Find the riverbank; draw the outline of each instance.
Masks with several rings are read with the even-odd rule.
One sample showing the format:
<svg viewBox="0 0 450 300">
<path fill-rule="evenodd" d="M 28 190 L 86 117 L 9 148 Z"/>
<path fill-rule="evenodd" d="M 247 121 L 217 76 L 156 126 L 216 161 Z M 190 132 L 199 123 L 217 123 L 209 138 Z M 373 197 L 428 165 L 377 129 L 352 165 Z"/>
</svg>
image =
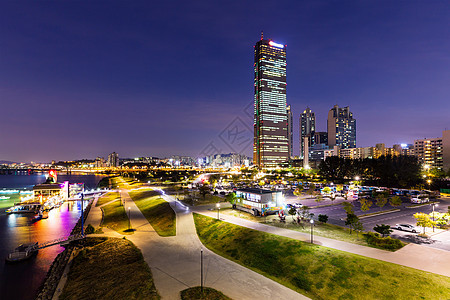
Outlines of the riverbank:
<svg viewBox="0 0 450 300">
<path fill-rule="evenodd" d="M 52 263 L 50 268 L 44 281 L 39 289 L 38 294 L 37 292 L 36 300 L 43 300 L 52 299 L 61 278 L 72 254 L 72 253 L 76 247 L 83 246 L 83 242 L 76 241 L 66 246 L 65 250 L 59 254 Z M 81 234 L 81 216 L 80 218 L 72 230 L 71 235 L 77 234 Z M 92 206 L 93 201 L 90 201 L 83 213 L 86 220 Z"/>
</svg>

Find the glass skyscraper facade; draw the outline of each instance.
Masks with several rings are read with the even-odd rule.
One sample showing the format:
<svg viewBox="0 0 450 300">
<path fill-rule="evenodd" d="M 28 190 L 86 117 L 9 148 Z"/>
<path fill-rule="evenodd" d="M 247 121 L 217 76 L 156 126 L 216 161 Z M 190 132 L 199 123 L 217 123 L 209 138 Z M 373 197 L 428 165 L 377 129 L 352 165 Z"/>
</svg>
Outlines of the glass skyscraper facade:
<svg viewBox="0 0 450 300">
<path fill-rule="evenodd" d="M 308 148 L 315 144 L 314 138 L 315 136 L 315 113 L 311 111 L 311 110 L 308 106 L 301 115 L 300 118 L 300 156 L 304 158 L 305 148 L 306 147 L 307 147 L 306 151 L 310 150 Z M 305 137 L 308 137 L 308 145 L 305 145 Z"/>
<path fill-rule="evenodd" d="M 276 43 L 270 40 L 266 40 L 261 37 L 261 40 L 256 43 L 254 51 L 254 99 L 255 103 L 254 120 L 254 155 L 253 153 L 254 164 L 260 167 L 272 168 L 289 160 L 289 153 L 288 126 L 286 102 L 286 46 L 281 44 Z"/>
<path fill-rule="evenodd" d="M 348 106 L 343 108 L 339 108 L 337 104 L 328 112 L 328 120 L 327 124 L 328 130 L 328 145 L 331 147 L 338 145 L 341 149 L 356 148 L 356 121 L 353 117 L 353 115 L 350 111 Z"/>
</svg>

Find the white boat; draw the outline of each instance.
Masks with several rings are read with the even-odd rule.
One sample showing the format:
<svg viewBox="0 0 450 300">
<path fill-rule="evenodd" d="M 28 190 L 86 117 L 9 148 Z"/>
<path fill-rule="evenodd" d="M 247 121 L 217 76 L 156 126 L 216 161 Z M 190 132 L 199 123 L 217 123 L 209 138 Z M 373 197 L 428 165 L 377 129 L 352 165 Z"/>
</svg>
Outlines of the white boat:
<svg viewBox="0 0 450 300">
<path fill-rule="evenodd" d="M 39 211 L 41 207 L 41 205 L 39 204 L 18 204 L 6 210 L 6 213 L 10 214 L 11 213 L 35 213 Z"/>
</svg>

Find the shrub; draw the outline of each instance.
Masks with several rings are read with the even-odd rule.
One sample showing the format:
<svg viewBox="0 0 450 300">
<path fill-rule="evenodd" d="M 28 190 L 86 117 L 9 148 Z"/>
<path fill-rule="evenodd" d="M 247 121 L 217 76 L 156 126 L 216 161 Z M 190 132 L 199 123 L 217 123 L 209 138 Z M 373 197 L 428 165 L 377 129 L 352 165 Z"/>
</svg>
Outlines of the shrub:
<svg viewBox="0 0 450 300">
<path fill-rule="evenodd" d="M 383 249 L 392 250 L 397 250 L 403 247 L 404 245 L 400 240 L 389 237 L 380 237 L 379 233 L 368 232 L 363 234 L 364 237 L 369 245 L 372 245 Z"/>
<path fill-rule="evenodd" d="M 318 221 L 323 223 L 327 223 L 328 220 L 328 216 L 324 214 L 319 214 L 318 217 Z"/>
<path fill-rule="evenodd" d="M 85 234 L 93 234 L 95 232 L 95 228 L 90 224 L 88 224 L 85 230 Z"/>
</svg>

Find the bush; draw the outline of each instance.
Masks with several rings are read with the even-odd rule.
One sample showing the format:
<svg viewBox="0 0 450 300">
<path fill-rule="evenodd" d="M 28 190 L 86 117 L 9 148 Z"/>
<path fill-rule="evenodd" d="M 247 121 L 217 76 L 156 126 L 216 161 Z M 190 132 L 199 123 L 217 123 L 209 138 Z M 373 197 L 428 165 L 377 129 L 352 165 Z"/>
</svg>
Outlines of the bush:
<svg viewBox="0 0 450 300">
<path fill-rule="evenodd" d="M 318 217 L 318 221 L 323 223 L 327 223 L 328 220 L 328 216 L 324 214 L 319 214 Z"/>
<path fill-rule="evenodd" d="M 85 234 L 93 234 L 95 232 L 95 228 L 90 224 L 88 224 L 85 230 Z"/>
<path fill-rule="evenodd" d="M 400 240 L 389 237 L 380 237 L 379 233 L 368 232 L 363 234 L 363 235 L 366 240 L 368 244 L 375 246 L 379 248 L 390 250 L 397 250 L 403 247 L 404 245 Z"/>
</svg>

